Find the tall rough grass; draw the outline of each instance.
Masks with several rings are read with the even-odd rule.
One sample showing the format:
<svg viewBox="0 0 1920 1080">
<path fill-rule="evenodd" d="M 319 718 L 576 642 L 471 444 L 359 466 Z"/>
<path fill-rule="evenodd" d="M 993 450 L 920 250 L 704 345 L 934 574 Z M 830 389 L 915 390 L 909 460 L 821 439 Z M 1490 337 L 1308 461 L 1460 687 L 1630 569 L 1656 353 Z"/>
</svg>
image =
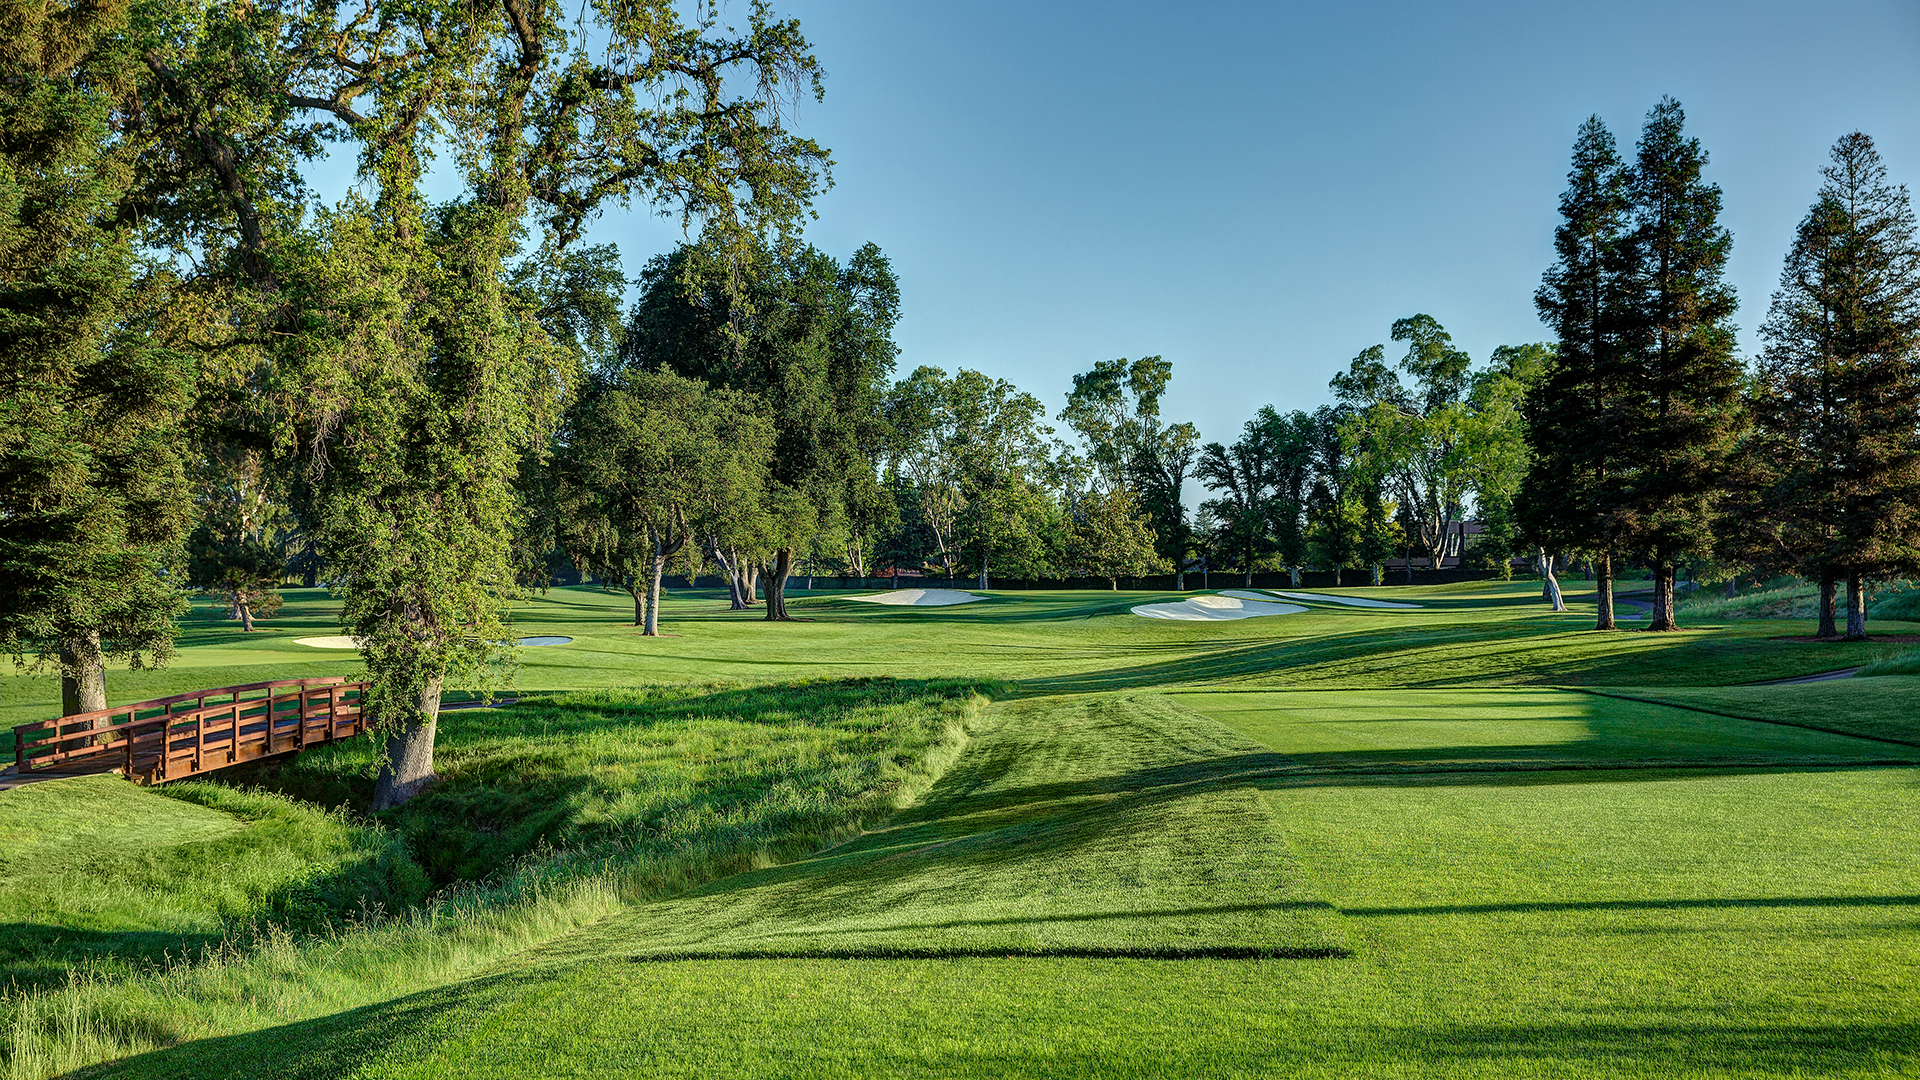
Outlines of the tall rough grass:
<svg viewBox="0 0 1920 1080">
<path fill-rule="evenodd" d="M 5 1076 L 33 1080 L 188 1040 L 245 1033 L 395 998 L 479 974 L 521 952 L 635 903 L 668 895 L 744 870 L 772 865 L 844 840 L 916 799 L 949 766 L 966 742 L 987 698 L 968 685 L 861 682 L 756 689 L 723 720 L 708 721 L 724 737 L 699 740 L 677 767 L 686 774 L 689 802 L 697 802 L 704 776 L 715 771 L 726 782 L 728 756 L 754 758 L 764 769 L 769 739 L 795 732 L 782 702 L 810 702 L 817 710 L 841 707 L 812 726 L 859 729 L 861 738 L 803 740 L 779 747 L 772 775 L 761 775 L 764 798 L 687 821 L 670 844 L 599 839 L 583 848 L 534 850 L 485 879 L 444 888 L 422 907 L 393 914 L 375 910 L 353 923 L 303 935 L 267 922 L 239 929 L 215 948 L 135 974 L 74 970 L 65 986 L 31 988 L 0 997 Z M 537 709 L 630 708 L 644 715 L 650 697 L 645 693 L 600 693 L 545 702 L 524 717 L 536 731 L 542 722 Z M 740 722 L 755 701 L 771 714 L 766 726 Z M 696 696 L 681 692 L 652 701 L 681 701 Z M 825 800 L 804 794 L 830 790 L 842 793 Z"/>
</svg>

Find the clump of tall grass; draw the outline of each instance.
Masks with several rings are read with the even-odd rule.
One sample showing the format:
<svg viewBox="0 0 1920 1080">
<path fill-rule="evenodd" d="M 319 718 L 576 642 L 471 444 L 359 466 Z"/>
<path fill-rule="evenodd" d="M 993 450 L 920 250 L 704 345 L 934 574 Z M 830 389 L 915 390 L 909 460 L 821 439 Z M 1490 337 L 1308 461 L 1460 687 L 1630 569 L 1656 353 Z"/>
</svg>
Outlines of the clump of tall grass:
<svg viewBox="0 0 1920 1080">
<path fill-rule="evenodd" d="M 858 680 L 771 687 L 595 692 L 524 704 L 487 723 L 468 724 L 475 735 L 453 753 L 435 804 L 423 804 L 415 828 L 441 828 L 475 807 L 460 791 L 518 777 L 522 787 L 508 809 L 552 797 L 554 777 L 597 774 L 599 797 L 572 799 L 575 813 L 478 878 L 441 888 L 425 905 L 395 913 L 371 907 L 359 919 L 303 934 L 267 921 L 232 933 L 217 946 L 138 973 L 75 970 L 64 986 L 30 988 L 0 997 L 1 1051 L 10 1078 L 38 1078 L 188 1040 L 254 1031 L 417 992 L 479 973 L 507 957 L 635 903 L 790 859 L 848 838 L 918 797 L 956 758 L 987 699 L 968 684 Z M 649 797 L 625 805 L 611 783 L 621 776 L 645 788 Z M 618 730 L 624 751 L 610 762 L 607 732 Z M 481 837 L 492 827 L 480 818 L 465 825 Z"/>
</svg>

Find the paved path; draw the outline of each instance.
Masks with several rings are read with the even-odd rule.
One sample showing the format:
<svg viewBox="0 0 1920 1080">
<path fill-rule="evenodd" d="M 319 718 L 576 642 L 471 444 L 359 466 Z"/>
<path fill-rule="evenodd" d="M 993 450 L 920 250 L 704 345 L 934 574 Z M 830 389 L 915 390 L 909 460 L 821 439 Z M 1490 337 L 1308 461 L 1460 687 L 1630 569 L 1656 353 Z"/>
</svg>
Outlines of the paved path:
<svg viewBox="0 0 1920 1080">
<path fill-rule="evenodd" d="M 1764 682 L 1755 685 L 1768 686 L 1790 685 L 1838 680 L 1852 677 L 1860 671 L 1859 667 L 1848 668 L 1785 679 Z"/>
</svg>

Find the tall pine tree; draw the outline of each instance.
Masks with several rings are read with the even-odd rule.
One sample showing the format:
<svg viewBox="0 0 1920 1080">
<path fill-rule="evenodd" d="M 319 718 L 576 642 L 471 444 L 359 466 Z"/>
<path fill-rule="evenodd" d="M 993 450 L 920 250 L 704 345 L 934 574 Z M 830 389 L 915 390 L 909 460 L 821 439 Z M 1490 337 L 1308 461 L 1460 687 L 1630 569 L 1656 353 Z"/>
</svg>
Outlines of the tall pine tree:
<svg viewBox="0 0 1920 1080">
<path fill-rule="evenodd" d="M 1676 568 L 1682 560 L 1711 553 L 1725 470 L 1744 422 L 1739 393 L 1743 368 L 1734 354 L 1733 314 L 1738 301 L 1723 275 L 1732 240 L 1719 221 L 1721 190 L 1701 177 L 1709 158 L 1697 139 L 1686 136 L 1681 104 L 1666 97 L 1647 116 L 1629 183 L 1635 221 L 1622 271 L 1633 286 L 1622 329 L 1626 378 L 1615 416 L 1629 427 L 1621 505 L 1626 542 L 1654 571 L 1652 631 L 1676 630 L 1673 597 Z"/>
<path fill-rule="evenodd" d="M 124 199 L 138 148 L 122 134 L 138 61 L 126 44 L 126 4 L 0 4 L 0 650 L 60 670 L 65 714 L 105 708 L 104 660 L 111 655 L 138 664 L 170 654 L 174 616 L 185 604 L 174 576 L 188 509 L 180 425 L 192 380 L 192 365 L 155 342 L 165 337 L 167 274 L 141 270 Z"/>
<path fill-rule="evenodd" d="M 1590 552 L 1597 582 L 1598 630 L 1616 629 L 1612 588 L 1613 556 L 1623 543 L 1620 482 L 1626 441 L 1631 435 L 1617 408 L 1625 377 L 1622 335 L 1630 263 L 1628 171 L 1619 156 L 1614 137 L 1596 115 L 1579 128 L 1555 241 L 1557 259 L 1534 297 L 1543 320 L 1556 331 L 1559 345 L 1540 382 L 1526 397 L 1524 408 L 1530 465 L 1514 504 L 1525 536 L 1546 549 Z"/>
<path fill-rule="evenodd" d="M 1866 638 L 1865 582 L 1911 571 L 1920 563 L 1920 334 L 1920 243 L 1907 190 L 1891 185 L 1871 138 L 1855 131 L 1834 145 L 1817 200 L 1799 226 L 1763 331 L 1766 340 L 1760 418 L 1770 483 L 1760 504 L 1779 543 L 1823 586 L 1822 633 L 1834 633 L 1831 598 L 1836 580 L 1847 582 L 1846 639 Z"/>
</svg>

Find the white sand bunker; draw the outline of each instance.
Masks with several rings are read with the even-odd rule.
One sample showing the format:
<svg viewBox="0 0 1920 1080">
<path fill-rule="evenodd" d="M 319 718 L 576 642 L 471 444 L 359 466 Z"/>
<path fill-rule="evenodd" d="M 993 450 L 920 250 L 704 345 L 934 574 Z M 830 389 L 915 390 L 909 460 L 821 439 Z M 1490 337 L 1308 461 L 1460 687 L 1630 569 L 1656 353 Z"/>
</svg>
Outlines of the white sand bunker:
<svg viewBox="0 0 1920 1080">
<path fill-rule="evenodd" d="M 345 635 L 335 635 L 295 639 L 294 643 L 309 647 L 324 649 L 359 649 L 359 643 L 355 638 Z"/>
<path fill-rule="evenodd" d="M 1266 590 L 1274 595 L 1296 600 L 1316 601 L 1348 606 L 1368 608 L 1404 609 L 1416 609 L 1424 606 L 1416 604 L 1384 601 L 1365 598 L 1274 590 Z"/>
<path fill-rule="evenodd" d="M 348 635 L 335 635 L 295 639 L 295 644 L 322 649 L 356 649 L 360 647 L 358 640 Z M 574 638 L 565 636 L 535 636 L 518 639 L 517 644 L 522 646 L 535 647 L 564 645 L 572 642 Z"/>
<path fill-rule="evenodd" d="M 896 589 L 868 594 L 842 596 L 837 599 L 896 606 L 947 606 L 985 600 L 989 598 L 964 591 L 947 589 Z"/>
<path fill-rule="evenodd" d="M 1132 613 L 1147 618 L 1187 621 L 1217 621 L 1289 614 L 1307 611 L 1303 606 L 1278 602 L 1245 592 L 1195 596 L 1186 600 L 1136 606 L 1131 609 Z"/>
</svg>

